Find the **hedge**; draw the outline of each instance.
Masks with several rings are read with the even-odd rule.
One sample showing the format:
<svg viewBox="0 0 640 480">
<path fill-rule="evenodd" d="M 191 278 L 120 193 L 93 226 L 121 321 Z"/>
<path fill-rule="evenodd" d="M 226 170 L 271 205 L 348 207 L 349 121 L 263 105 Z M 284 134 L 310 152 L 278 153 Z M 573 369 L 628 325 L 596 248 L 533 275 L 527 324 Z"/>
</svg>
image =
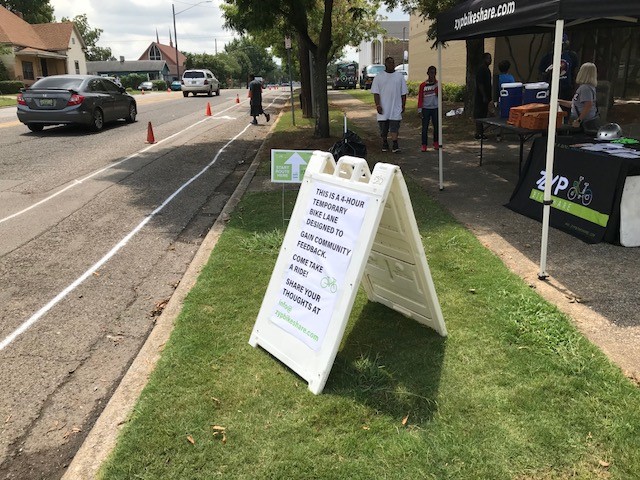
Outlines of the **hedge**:
<svg viewBox="0 0 640 480">
<path fill-rule="evenodd" d="M 12 81 L 6 80 L 8 81 L 0 81 L 0 94 L 15 94 L 19 93 L 21 89 L 25 87 L 24 83 L 20 81 Z"/>
</svg>

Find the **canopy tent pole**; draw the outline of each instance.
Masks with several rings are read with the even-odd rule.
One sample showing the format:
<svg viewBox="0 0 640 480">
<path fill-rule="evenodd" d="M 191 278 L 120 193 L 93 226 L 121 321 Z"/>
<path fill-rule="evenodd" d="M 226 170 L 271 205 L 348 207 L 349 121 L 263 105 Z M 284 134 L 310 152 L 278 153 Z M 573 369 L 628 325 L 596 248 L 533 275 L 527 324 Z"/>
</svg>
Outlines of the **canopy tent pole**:
<svg viewBox="0 0 640 480">
<path fill-rule="evenodd" d="M 441 192 L 444 188 L 443 181 L 443 139 L 442 135 L 443 125 L 443 119 L 442 100 L 443 92 L 442 71 L 442 43 L 438 41 L 438 70 L 440 77 L 438 84 L 438 96 L 437 94 L 438 102 L 438 138 L 440 146 L 438 150 L 439 164 L 439 189 Z"/>
<path fill-rule="evenodd" d="M 562 39 L 564 24 L 564 20 L 559 19 L 555 23 L 555 32 L 553 56 L 553 66 L 551 84 L 550 111 L 548 129 L 544 188 L 543 205 L 542 237 L 541 242 L 540 267 L 538 274 L 538 278 L 542 280 L 546 279 L 548 275 L 546 271 L 547 251 L 549 229 L 550 211 L 552 202 L 551 193 L 553 174 L 554 152 L 556 133 L 556 117 L 558 109 L 559 78 L 560 74 L 560 66 L 562 47 Z"/>
</svg>

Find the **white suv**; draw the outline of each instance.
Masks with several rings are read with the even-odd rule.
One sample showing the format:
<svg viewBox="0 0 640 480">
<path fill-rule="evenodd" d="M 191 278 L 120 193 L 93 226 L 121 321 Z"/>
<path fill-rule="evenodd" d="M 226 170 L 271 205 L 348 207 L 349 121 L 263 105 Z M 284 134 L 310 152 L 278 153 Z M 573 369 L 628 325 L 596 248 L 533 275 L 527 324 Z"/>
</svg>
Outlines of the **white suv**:
<svg viewBox="0 0 640 480">
<path fill-rule="evenodd" d="M 183 74 L 181 84 L 181 89 L 185 98 L 191 92 L 194 96 L 199 93 L 205 93 L 209 96 L 212 96 L 214 92 L 218 97 L 220 94 L 220 87 L 219 82 L 210 70 L 202 69 L 194 69 L 190 70 L 186 70 Z"/>
</svg>

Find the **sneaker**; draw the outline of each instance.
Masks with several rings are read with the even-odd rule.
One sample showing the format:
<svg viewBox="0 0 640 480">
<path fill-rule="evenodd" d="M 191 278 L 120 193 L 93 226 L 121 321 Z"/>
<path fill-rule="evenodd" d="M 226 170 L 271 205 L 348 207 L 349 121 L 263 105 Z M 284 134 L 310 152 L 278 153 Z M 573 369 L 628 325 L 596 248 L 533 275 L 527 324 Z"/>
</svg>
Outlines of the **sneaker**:
<svg viewBox="0 0 640 480">
<path fill-rule="evenodd" d="M 251 124 L 255 125 L 259 125 L 258 124 L 257 120 L 253 120 L 251 123 Z"/>
<path fill-rule="evenodd" d="M 394 153 L 396 153 L 400 151 L 400 147 L 398 146 L 398 142 L 396 141 L 397 142 L 393 142 L 392 151 Z"/>
<path fill-rule="evenodd" d="M 265 113 L 266 121 L 267 122 L 271 121 L 270 120 L 270 115 L 269 113 Z"/>
<path fill-rule="evenodd" d="M 423 144 L 421 147 L 421 152 L 426 152 L 427 150 L 427 145 Z"/>
<path fill-rule="evenodd" d="M 387 152 L 389 149 L 389 145 L 387 141 L 383 141 L 382 148 L 382 152 Z"/>
<path fill-rule="evenodd" d="M 435 150 L 439 150 L 440 147 L 439 142 L 435 142 L 433 143 L 433 147 Z"/>
</svg>

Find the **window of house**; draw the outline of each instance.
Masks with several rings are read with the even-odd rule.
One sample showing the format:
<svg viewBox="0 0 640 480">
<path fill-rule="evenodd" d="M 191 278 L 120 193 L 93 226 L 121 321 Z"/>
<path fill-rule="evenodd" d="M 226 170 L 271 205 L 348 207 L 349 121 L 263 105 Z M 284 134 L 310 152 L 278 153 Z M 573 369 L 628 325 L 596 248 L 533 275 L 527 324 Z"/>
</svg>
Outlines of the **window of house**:
<svg viewBox="0 0 640 480">
<path fill-rule="evenodd" d="M 35 80 L 33 63 L 31 62 L 26 61 L 22 61 L 22 67 L 23 75 L 25 80 Z"/>
<path fill-rule="evenodd" d="M 153 45 L 149 51 L 149 59 L 152 60 L 162 60 L 161 55 L 159 48 L 155 45 Z"/>
<path fill-rule="evenodd" d="M 80 74 L 80 70 L 79 61 L 74 61 L 75 70 L 76 74 Z"/>
</svg>

